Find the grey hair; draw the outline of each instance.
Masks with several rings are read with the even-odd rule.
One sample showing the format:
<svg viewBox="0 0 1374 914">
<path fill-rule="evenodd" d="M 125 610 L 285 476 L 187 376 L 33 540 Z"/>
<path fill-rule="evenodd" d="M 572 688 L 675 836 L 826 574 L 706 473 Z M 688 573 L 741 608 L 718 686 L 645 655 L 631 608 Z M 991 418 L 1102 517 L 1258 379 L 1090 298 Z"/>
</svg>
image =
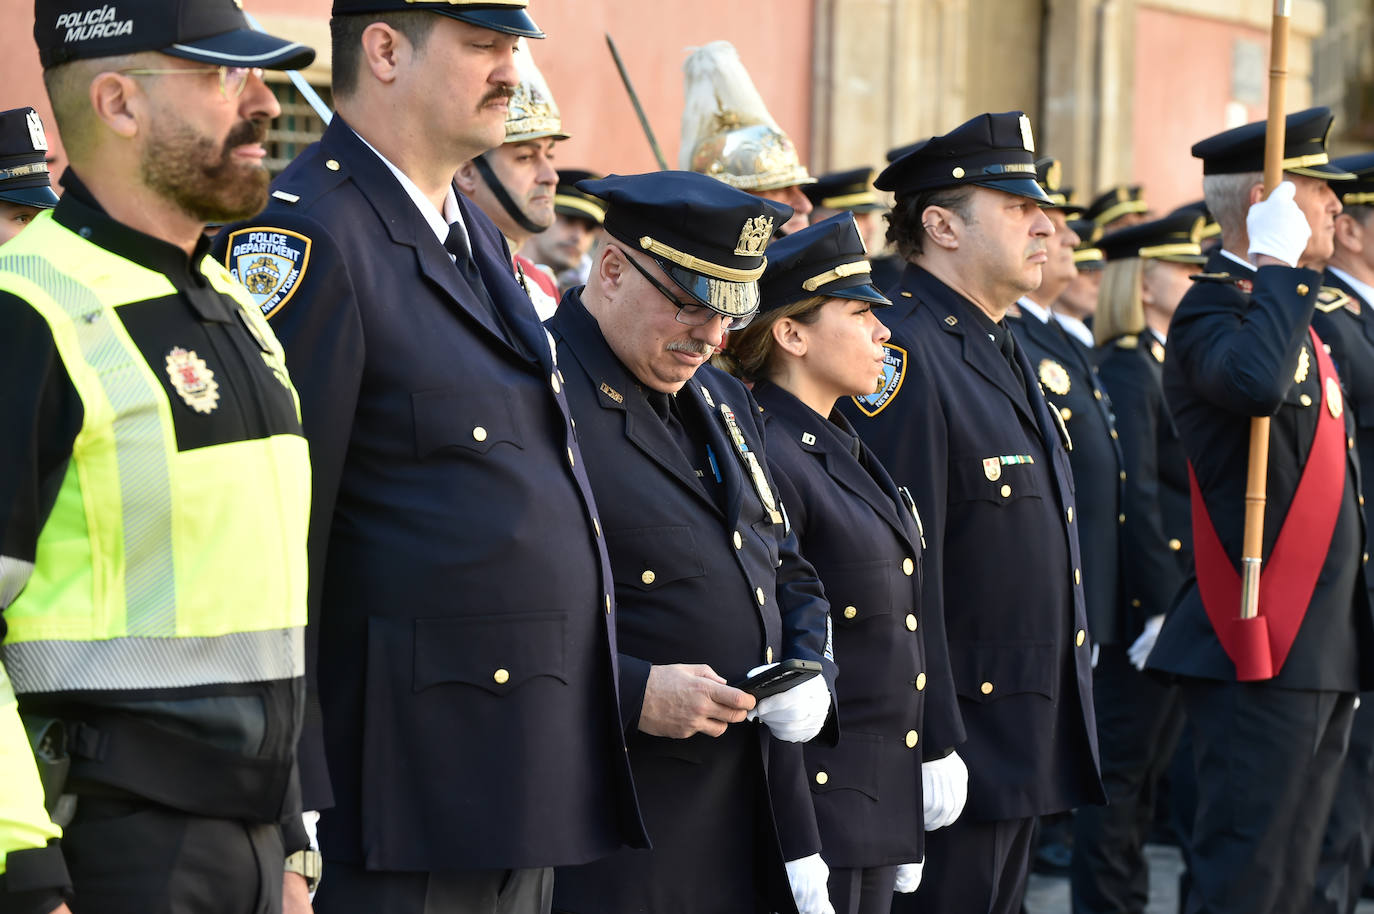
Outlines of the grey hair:
<svg viewBox="0 0 1374 914">
<path fill-rule="evenodd" d="M 1262 186 L 1264 179 L 1263 172 L 1246 172 L 1242 173 L 1208 175 L 1203 177 L 1203 188 L 1206 204 L 1212 216 L 1221 227 L 1223 239 L 1245 231 L 1246 218 L 1250 204 L 1250 189 L 1258 184 Z"/>
</svg>

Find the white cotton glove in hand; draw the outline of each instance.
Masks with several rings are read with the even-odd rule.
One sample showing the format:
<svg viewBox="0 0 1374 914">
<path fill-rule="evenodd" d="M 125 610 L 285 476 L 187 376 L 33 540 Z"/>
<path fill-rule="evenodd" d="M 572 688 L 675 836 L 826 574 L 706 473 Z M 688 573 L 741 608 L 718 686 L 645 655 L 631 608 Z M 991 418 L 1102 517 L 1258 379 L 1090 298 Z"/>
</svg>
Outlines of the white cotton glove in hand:
<svg viewBox="0 0 1374 914">
<path fill-rule="evenodd" d="M 1252 205 L 1248 212 L 1246 222 L 1249 239 L 1249 253 L 1252 258 L 1261 254 L 1273 257 L 1292 267 L 1297 266 L 1311 235 L 1311 230 L 1306 217 L 1294 200 L 1296 188 L 1291 181 L 1283 181 L 1271 193 L 1268 198 Z"/>
<path fill-rule="evenodd" d="M 956 751 L 947 756 L 922 763 L 921 769 L 922 779 L 924 829 L 930 831 L 952 824 L 959 817 L 966 803 L 968 786 L 968 769 Z"/>
<path fill-rule="evenodd" d="M 1161 629 L 1164 618 L 1163 614 L 1148 617 L 1140 636 L 1130 646 L 1127 651 L 1129 660 L 1137 670 L 1144 670 L 1148 657 L 1156 642 Z"/>
<path fill-rule="evenodd" d="M 829 869 L 818 853 L 785 863 L 789 881 L 799 914 L 836 914 L 828 896 L 828 883 Z"/>
<path fill-rule="evenodd" d="M 787 742 L 807 742 L 821 731 L 829 714 L 831 697 L 823 676 L 817 675 L 785 691 L 761 699 L 747 715 L 747 719 L 756 719 L 767 725 L 775 738 Z M 748 675 L 752 676 L 776 664 L 769 664 L 751 670 Z"/>
<path fill-rule="evenodd" d="M 923 870 L 923 861 L 915 863 L 902 864 L 897 867 L 896 880 L 894 887 L 894 893 L 908 894 L 916 891 L 920 884 Z"/>
</svg>

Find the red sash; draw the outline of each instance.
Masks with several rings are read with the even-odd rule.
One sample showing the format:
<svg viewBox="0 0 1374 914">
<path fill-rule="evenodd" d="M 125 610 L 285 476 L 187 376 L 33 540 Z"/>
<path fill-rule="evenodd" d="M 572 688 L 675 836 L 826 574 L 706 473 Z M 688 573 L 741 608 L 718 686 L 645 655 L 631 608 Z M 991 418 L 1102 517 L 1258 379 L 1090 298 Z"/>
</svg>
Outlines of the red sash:
<svg viewBox="0 0 1374 914">
<path fill-rule="evenodd" d="M 1214 530 L 1190 462 L 1189 467 L 1196 573 L 1201 599 L 1221 645 L 1235 665 L 1239 682 L 1272 679 L 1282 668 L 1301 625 L 1326 558 L 1343 495 L 1346 480 L 1345 425 L 1343 418 L 1332 410 L 1333 401 L 1343 415 L 1344 408 L 1334 367 L 1315 331 L 1309 330 L 1318 366 L 1321 394 L 1320 413 L 1312 445 L 1292 502 L 1261 575 L 1258 615 L 1254 619 L 1240 620 L 1241 577 Z"/>
</svg>

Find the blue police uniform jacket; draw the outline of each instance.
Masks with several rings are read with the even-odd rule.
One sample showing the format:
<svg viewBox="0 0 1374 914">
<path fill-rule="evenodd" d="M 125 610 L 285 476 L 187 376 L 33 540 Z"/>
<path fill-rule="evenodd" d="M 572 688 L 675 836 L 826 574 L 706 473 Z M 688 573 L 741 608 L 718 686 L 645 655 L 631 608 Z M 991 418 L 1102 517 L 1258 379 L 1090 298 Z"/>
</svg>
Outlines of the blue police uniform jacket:
<svg viewBox="0 0 1374 914">
<path fill-rule="evenodd" d="M 1068 453 L 1077 508 L 1076 524 L 1082 560 L 1083 588 L 1087 610 L 1089 638 L 1095 643 L 1116 644 L 1133 639 L 1134 633 L 1121 631 L 1117 623 L 1119 606 L 1120 528 L 1126 517 L 1122 505 L 1123 461 L 1111 405 L 1101 386 L 1092 352 L 1066 333 L 1057 320 L 1040 321 L 1034 314 L 1010 312 L 1008 323 L 1035 370 L 1035 375 L 1051 408 L 1058 410 L 1073 444 Z"/>
<path fill-rule="evenodd" d="M 1362 485 L 1374 478 L 1374 313 L 1370 310 L 1374 305 L 1364 299 L 1359 291 L 1328 269 L 1323 278 L 1323 286 L 1311 324 L 1328 348 L 1340 376 L 1348 407 L 1354 414 L 1356 448 Z M 1367 531 L 1374 507 L 1367 499 L 1363 505 Z M 1366 574 L 1366 585 L 1373 583 Z"/>
<path fill-rule="evenodd" d="M 830 604 L 836 652 L 845 673 L 838 684 L 841 735 L 837 746 L 805 744 L 804 755 L 824 859 L 831 867 L 866 868 L 920 861 L 925 856 L 921 783 L 923 708 L 927 701 L 956 702 L 952 680 L 932 681 L 925 662 L 924 619 L 920 604 L 922 547 L 918 515 L 874 456 L 857 439 L 848 421 L 837 410 L 827 420 L 783 388 L 763 381 L 752 390 L 764 412 L 769 462 L 804 556 L 815 566 Z M 943 641 L 932 648 L 944 652 Z"/>
<path fill-rule="evenodd" d="M 1249 270 L 1217 252 L 1207 261 L 1205 279 L 1186 292 L 1171 323 L 1164 366 L 1164 393 L 1219 540 L 1239 570 L 1251 416 L 1271 416 L 1262 556 L 1268 558 L 1291 504 L 1314 438 L 1320 410 L 1328 409 L 1308 335 L 1322 276 L 1314 271 L 1273 266 Z M 1351 411 L 1342 412 L 1348 435 L 1347 472 L 1332 538 L 1315 589 L 1286 660 L 1270 683 L 1285 688 L 1351 692 L 1374 685 L 1374 625 L 1365 586 L 1362 557 L 1364 540 Z M 1193 579 L 1167 617 L 1147 666 L 1167 674 L 1233 681 L 1236 667 L 1217 639 Z M 1250 293 L 1237 283 L 1254 284 Z"/>
<path fill-rule="evenodd" d="M 1141 633 L 1148 618 L 1167 613 L 1192 571 L 1192 537 L 1187 460 L 1163 396 L 1164 341 L 1147 328 L 1140 334 L 1124 335 L 1106 343 L 1099 361 L 1099 379 L 1111 399 L 1124 462 L 1121 583 L 1122 603 L 1116 626 L 1123 644 L 1128 644 Z"/>
<path fill-rule="evenodd" d="M 857 430 L 899 484 L 910 488 L 923 520 L 926 545 L 922 606 L 927 621 L 941 613 L 965 740 L 958 750 L 969 768 L 968 803 L 963 815 L 979 822 L 1046 814 L 1104 800 L 1098 770 L 1090 659 L 1078 547 L 1072 475 L 1058 422 L 1034 383 L 1034 368 L 1018 347 L 1017 362 L 1029 387 L 1019 384 L 1007 360 L 980 325 L 976 307 L 919 266 L 908 265 L 900 284 L 888 293 L 895 306 L 882 316 L 889 327 L 887 383 L 876 395 L 842 404 Z M 928 708 L 925 741 L 937 746 L 956 745 L 960 733 L 933 719 Z"/>
<path fill-rule="evenodd" d="M 315 473 L 311 536 L 313 662 L 333 804 L 319 822 L 325 857 L 380 870 L 432 871 L 471 868 L 521 868 L 590 861 L 629 843 L 643 844 L 618 713 L 610 568 L 550 342 L 510 269 L 505 243 L 489 219 L 459 197 L 478 279 L 471 285 L 385 164 L 337 115 L 321 140 L 304 151 L 274 183 L 274 200 L 254 221 L 220 233 L 230 266 L 260 298 L 296 376 Z M 327 776 L 318 762 L 305 776 L 306 808 L 329 802 Z M 276 285 L 262 277 L 264 257 L 278 266 Z"/>
<path fill-rule="evenodd" d="M 622 713 L 628 731 L 629 757 L 653 850 L 628 850 L 588 866 L 559 869 L 555 881 L 555 911 L 765 911 L 794 909 L 770 802 L 809 807 L 809 793 L 799 775 L 791 785 L 768 784 L 769 735 L 765 726 L 733 723 L 721 737 L 660 738 L 636 729 L 651 664 L 704 663 L 729 682 L 741 680 L 754 666 L 791 657 L 821 661 L 832 681 L 826 602 L 814 569 L 798 554 L 796 537 L 768 514 L 721 414 L 729 409 L 743 440 L 763 466 L 765 439 L 756 404 L 744 385 L 726 373 L 704 365 L 674 397 L 681 422 L 697 451 L 689 456 L 651 405 L 633 375 L 619 362 L 581 301 L 579 288 L 568 291 L 547 326 L 556 338 L 570 404 L 600 510 L 616 591 Z M 827 732 L 817 738 L 834 740 L 833 711 Z"/>
</svg>

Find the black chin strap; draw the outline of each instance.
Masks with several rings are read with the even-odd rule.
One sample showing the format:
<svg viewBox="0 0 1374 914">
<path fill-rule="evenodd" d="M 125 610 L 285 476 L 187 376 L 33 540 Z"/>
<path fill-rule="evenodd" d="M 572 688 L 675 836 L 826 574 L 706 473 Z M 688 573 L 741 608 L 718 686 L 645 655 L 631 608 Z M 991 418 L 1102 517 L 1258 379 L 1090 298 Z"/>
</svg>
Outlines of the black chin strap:
<svg viewBox="0 0 1374 914">
<path fill-rule="evenodd" d="M 540 226 L 532 222 L 518 206 L 494 172 L 484 154 L 475 157 L 472 161 L 482 179 L 505 211 L 520 227 L 533 234 L 539 234 L 546 230 L 547 226 Z"/>
</svg>

